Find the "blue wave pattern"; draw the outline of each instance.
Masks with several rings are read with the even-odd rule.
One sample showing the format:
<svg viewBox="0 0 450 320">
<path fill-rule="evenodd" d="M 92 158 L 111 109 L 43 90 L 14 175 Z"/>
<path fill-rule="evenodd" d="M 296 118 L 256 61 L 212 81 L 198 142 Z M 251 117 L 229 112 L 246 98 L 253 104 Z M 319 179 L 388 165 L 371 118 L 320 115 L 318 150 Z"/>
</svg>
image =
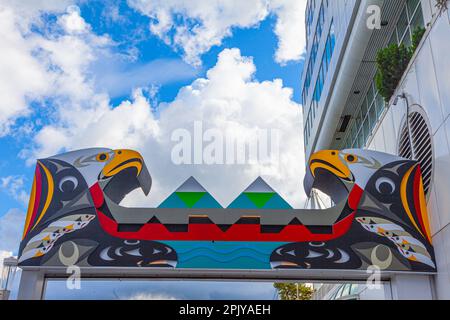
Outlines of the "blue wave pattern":
<svg viewBox="0 0 450 320">
<path fill-rule="evenodd" d="M 270 256 L 275 249 L 287 243 L 281 242 L 216 242 L 194 241 L 187 242 L 182 241 L 163 242 L 175 249 L 178 255 L 178 261 L 177 268 L 202 268 L 225 269 L 270 269 Z"/>
</svg>

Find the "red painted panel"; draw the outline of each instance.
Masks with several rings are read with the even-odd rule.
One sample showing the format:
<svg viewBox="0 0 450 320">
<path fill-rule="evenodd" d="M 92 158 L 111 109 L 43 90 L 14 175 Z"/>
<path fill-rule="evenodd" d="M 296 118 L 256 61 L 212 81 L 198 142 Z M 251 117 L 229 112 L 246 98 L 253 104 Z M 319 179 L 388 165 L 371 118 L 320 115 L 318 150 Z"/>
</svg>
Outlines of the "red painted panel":
<svg viewBox="0 0 450 320">
<path fill-rule="evenodd" d="M 138 232 L 118 232 L 118 224 L 113 220 L 104 215 L 101 211 L 97 210 L 97 214 L 101 225 L 104 230 L 112 236 L 124 239 L 137 240 L 170 241 L 238 241 L 261 242 L 310 242 L 327 241 L 338 238 L 347 233 L 354 219 L 354 213 L 345 218 L 334 225 L 332 234 L 313 234 L 305 226 L 299 225 L 288 225 L 279 233 L 262 233 L 260 224 L 236 224 L 231 226 L 227 231 L 222 231 L 216 224 L 189 224 L 187 232 L 170 232 L 164 225 L 157 223 L 146 224 Z"/>
</svg>

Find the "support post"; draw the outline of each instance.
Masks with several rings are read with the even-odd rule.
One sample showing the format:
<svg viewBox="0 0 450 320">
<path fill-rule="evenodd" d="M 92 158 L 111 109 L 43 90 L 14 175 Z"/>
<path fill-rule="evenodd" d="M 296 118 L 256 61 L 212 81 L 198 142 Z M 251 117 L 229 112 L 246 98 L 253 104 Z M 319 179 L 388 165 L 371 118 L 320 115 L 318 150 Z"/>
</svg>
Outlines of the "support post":
<svg viewBox="0 0 450 320">
<path fill-rule="evenodd" d="M 391 278 L 392 298 L 394 300 L 433 300 L 433 289 L 431 281 L 431 276 L 423 275 L 398 274 Z"/>
<path fill-rule="evenodd" d="M 43 272 L 39 271 L 32 271 L 22 270 L 19 288 L 18 295 L 18 300 L 39 300 L 43 299 L 44 292 L 45 286 L 45 277 Z"/>
</svg>

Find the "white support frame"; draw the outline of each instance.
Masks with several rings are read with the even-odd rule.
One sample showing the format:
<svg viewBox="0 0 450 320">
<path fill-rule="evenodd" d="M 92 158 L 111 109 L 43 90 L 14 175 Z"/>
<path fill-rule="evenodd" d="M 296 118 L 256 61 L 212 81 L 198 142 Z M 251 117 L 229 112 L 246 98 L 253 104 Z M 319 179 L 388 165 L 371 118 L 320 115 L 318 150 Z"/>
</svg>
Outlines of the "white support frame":
<svg viewBox="0 0 450 320">
<path fill-rule="evenodd" d="M 367 280 L 368 274 L 363 270 L 352 271 L 348 270 L 224 270 L 180 269 L 166 269 L 120 268 L 96 267 L 94 268 L 81 268 L 81 275 L 83 279 L 127 279 L 184 280 L 247 281 L 262 281 L 285 282 L 297 281 L 316 282 L 359 282 Z M 390 286 L 385 286 L 385 297 L 397 300 L 426 300 L 434 298 L 432 283 L 432 274 L 424 273 L 398 272 L 383 272 L 380 280 L 384 282 L 390 282 Z M 39 300 L 44 298 L 45 292 L 46 280 L 67 278 L 66 268 L 49 268 L 23 267 L 18 296 L 19 300 Z"/>
</svg>

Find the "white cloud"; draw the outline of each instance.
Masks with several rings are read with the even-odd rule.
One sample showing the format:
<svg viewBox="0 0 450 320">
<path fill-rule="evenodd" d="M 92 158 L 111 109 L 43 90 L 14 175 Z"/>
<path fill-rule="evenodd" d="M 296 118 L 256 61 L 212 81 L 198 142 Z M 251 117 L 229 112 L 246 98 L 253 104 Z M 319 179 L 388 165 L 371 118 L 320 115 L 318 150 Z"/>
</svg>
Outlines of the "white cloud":
<svg viewBox="0 0 450 320">
<path fill-rule="evenodd" d="M 17 254 L 21 238 L 23 232 L 23 228 L 25 219 L 25 213 L 18 209 L 11 209 L 5 214 L 0 217 L 0 251 L 13 252 L 11 253 Z"/>
<path fill-rule="evenodd" d="M 55 3 L 54 6 L 42 3 L 42 7 L 29 1 L 19 5 L 14 2 L 0 3 L 0 42 L 2 46 L 0 53 L 0 136 L 17 133 L 19 129 L 13 127 L 18 118 L 43 114 L 44 123 L 56 118 L 63 124 L 73 122 L 78 110 L 91 111 L 91 115 L 95 115 L 98 108 L 107 107 L 109 102 L 109 93 L 113 96 L 128 93 L 132 87 L 159 85 L 195 76 L 195 70 L 179 60 L 170 60 L 156 61 L 124 70 L 135 58 L 134 53 L 122 53 L 117 50 L 117 44 L 107 35 L 97 35 L 81 16 L 79 8 L 75 6 L 69 6 L 65 9 L 69 1 L 63 1 L 64 6 Z M 46 10 L 59 10 L 56 23 L 47 22 L 40 14 Z M 32 132 L 37 126 L 33 121 L 22 125 Z M 30 107 L 32 101 L 43 107 Z M 33 32 L 37 28 L 42 32 Z M 146 77 L 149 73 L 151 67 L 151 75 Z M 58 116 L 53 117 L 56 111 Z"/>
<path fill-rule="evenodd" d="M 32 164 L 36 158 L 49 156 L 64 150 L 98 146 L 117 148 L 133 148 L 141 151 L 154 178 L 154 187 L 149 200 L 136 193 L 126 200 L 134 204 L 156 205 L 190 175 L 194 175 L 225 206 L 262 172 L 270 172 L 263 177 L 293 205 L 301 206 L 305 196 L 301 190 L 301 182 L 304 175 L 304 164 L 302 144 L 301 115 L 300 106 L 292 101 L 292 89 L 285 88 L 281 80 L 259 82 L 253 78 L 256 68 L 250 58 L 242 57 L 237 49 L 225 50 L 220 54 L 217 65 L 210 70 L 205 78 L 200 78 L 180 90 L 177 97 L 170 103 L 152 104 L 141 90 L 135 90 L 131 101 L 124 101 L 117 106 L 111 106 L 108 95 L 97 89 L 91 66 L 101 60 L 111 58 L 115 45 L 109 37 L 96 35 L 73 7 L 64 13 L 71 1 L 17 1 L 11 0 L 0 3 L 0 111 L 0 136 L 8 133 L 16 118 L 32 113 L 44 112 L 46 122 L 28 130 L 32 139 L 30 147 L 22 153 Z M 239 2 L 238 18 L 232 17 L 237 11 L 226 1 L 205 1 L 199 8 L 186 8 L 185 17 L 208 22 L 191 32 L 178 25 L 174 27 L 173 19 L 179 12 L 168 7 L 159 12 L 153 32 L 183 48 L 192 59 L 230 35 L 234 27 L 253 27 L 272 13 L 278 16 L 275 31 L 279 37 L 279 47 L 275 58 L 281 63 L 298 58 L 298 52 L 287 35 L 293 18 L 285 13 L 291 0 L 282 2 L 271 1 Z M 258 129 L 278 129 L 282 134 L 280 167 L 270 170 L 260 165 L 224 166 L 177 166 L 171 163 L 170 155 L 173 144 L 170 140 L 171 133 L 178 128 L 192 129 L 193 121 L 203 121 L 205 128 L 216 128 L 235 136 L 251 135 Z M 17 253 L 26 213 L 16 209 L 12 209 L 0 218 L 0 252 Z M 29 24 L 35 24 L 47 31 L 39 13 L 49 10 L 58 13 L 58 33 L 33 33 Z M 30 102 L 48 99 L 52 100 L 45 109 L 31 110 Z M 174 296 L 163 294 L 139 294 L 135 298 L 171 298 Z M 18 177 L 5 177 L 5 186 L 17 185 Z M 180 38 L 169 37 L 175 32 Z M 208 19 L 210 14 L 219 21 Z M 205 13 L 202 8 L 211 11 Z"/>
<path fill-rule="evenodd" d="M 32 89 L 33 99 L 49 97 L 52 102 L 46 111 L 50 115 L 40 127 L 32 130 L 32 144 L 21 153 L 30 165 L 38 158 L 52 155 L 64 150 L 96 146 L 119 148 L 127 147 L 140 150 L 144 155 L 154 178 L 154 189 L 149 200 L 141 198 L 135 193 L 130 199 L 141 203 L 156 205 L 190 175 L 196 176 L 218 199 L 223 205 L 227 204 L 261 173 L 273 186 L 294 205 L 301 206 L 304 198 L 301 188 L 304 166 L 302 142 L 300 106 L 292 101 L 292 89 L 284 87 L 281 80 L 259 82 L 254 79 L 256 68 L 251 58 L 242 57 L 238 49 L 227 49 L 222 52 L 215 67 L 208 71 L 206 77 L 195 80 L 192 84 L 181 89 L 173 102 L 152 105 L 140 90 L 135 90 L 132 101 L 124 101 L 117 106 L 111 106 L 108 95 L 99 92 L 91 72 L 90 65 L 112 55 L 111 49 L 115 45 L 108 36 L 97 36 L 82 20 L 77 9 L 71 6 L 57 21 L 62 28 L 59 33 L 45 37 L 34 33 L 28 36 L 18 32 L 16 38 L 20 44 L 16 50 L 30 60 L 20 65 L 14 65 L 19 70 L 27 69 L 29 64 L 35 64 L 39 74 L 46 79 L 44 87 Z M 174 144 L 170 138 L 175 129 L 183 128 L 192 131 L 194 121 L 203 121 L 204 129 L 215 128 L 232 137 L 251 136 L 258 130 L 277 130 L 281 132 L 280 167 L 270 167 L 259 165 L 223 166 L 176 166 L 170 161 L 171 150 Z M 251 26 L 268 14 L 267 4 L 257 5 L 259 11 L 237 18 L 233 17 L 235 8 L 230 4 L 223 4 L 219 20 L 220 28 L 224 30 L 237 23 L 240 27 Z M 199 8 L 189 6 L 189 10 L 197 11 L 196 16 L 208 19 L 202 8 L 217 10 L 217 0 L 212 8 L 209 1 Z M 23 99 L 24 111 L 30 112 L 25 89 L 16 93 L 18 98 Z M 270 10 L 282 10 L 288 3 L 271 2 Z M 14 32 L 14 22 L 19 19 L 18 14 L 10 10 L 12 22 L 10 27 Z M 24 81 L 37 75 L 24 75 Z M 0 77 L 0 81 L 7 82 L 9 77 Z M 243 12 L 250 11 L 254 6 L 247 7 Z M 12 62 L 5 56 L 6 64 Z M 211 16 L 219 17 L 217 12 Z M 156 108 L 158 117 L 153 113 Z"/>
<path fill-rule="evenodd" d="M 40 15 L 43 13 L 60 13 L 65 11 L 67 7 L 74 3 L 77 0 L 19 0 L 21 1 L 13 0 L 2 0 L 0 4 L 0 8 L 4 9 L 7 8 L 11 9 L 18 14 L 22 18 L 18 21 L 18 25 L 25 28 L 31 23 L 40 23 Z"/>
<path fill-rule="evenodd" d="M 28 193 L 24 190 L 25 181 L 25 177 L 21 175 L 17 176 L 10 175 L 5 177 L 0 177 L 0 189 L 7 194 L 17 201 L 25 207 L 27 206 L 29 197 Z"/>
<path fill-rule="evenodd" d="M 25 116 L 36 110 L 31 110 L 30 102 L 42 102 L 47 98 L 66 100 L 70 99 L 73 105 L 80 103 L 88 97 L 92 98 L 92 93 L 87 71 L 89 65 L 102 51 L 105 46 L 112 46 L 111 41 L 106 37 L 97 36 L 88 32 L 84 34 L 71 34 L 67 33 L 45 36 L 39 33 L 31 32 L 31 27 L 44 24 L 40 14 L 43 10 L 50 11 L 61 8 L 61 4 L 51 6 L 52 0 L 48 5 L 40 1 L 34 3 L 26 1 L 20 5 L 15 2 L 8 2 L 0 4 L 0 42 L 2 46 L 0 53 L 0 137 L 9 133 L 17 118 Z M 59 17 L 60 24 L 66 32 L 76 33 L 75 31 L 80 31 L 84 22 L 75 7 L 69 7 L 68 12 Z M 47 26 L 42 26 L 45 34 Z M 37 5 L 42 3 L 42 8 Z"/>
<path fill-rule="evenodd" d="M 185 60 L 192 64 L 197 65 L 201 64 L 200 56 L 210 50 L 211 47 L 220 45 L 224 38 L 231 36 L 234 28 L 250 28 L 256 26 L 271 14 L 276 15 L 277 19 L 275 32 L 278 37 L 279 44 L 275 57 L 276 61 L 282 64 L 293 60 L 299 60 L 305 44 L 304 27 L 304 15 L 306 0 L 201 0 L 196 1 L 186 0 L 127 0 L 130 6 L 150 18 L 150 32 L 159 37 L 166 43 L 176 48 L 180 48 L 184 51 Z"/>
<path fill-rule="evenodd" d="M 58 18 L 58 22 L 63 28 L 67 33 L 82 33 L 90 31 L 90 27 L 80 15 L 80 9 L 76 6 L 69 6 L 67 9 L 67 14 L 63 15 Z"/>
<path fill-rule="evenodd" d="M 0 56 L 0 137 L 9 132 L 9 129 L 15 119 L 28 113 L 29 111 L 28 104 L 31 99 L 39 99 L 49 91 L 49 84 L 46 69 L 33 58 L 32 53 L 34 48 L 29 41 L 25 38 L 17 27 L 17 16 L 11 9 L 0 6 L 0 41 L 1 45 Z"/>
<path fill-rule="evenodd" d="M 270 5 L 278 17 L 275 28 L 275 32 L 279 39 L 278 48 L 275 57 L 276 61 L 282 64 L 294 60 L 300 60 L 306 44 L 305 19 L 305 9 L 306 1 L 300 0 L 271 0 Z"/>
<path fill-rule="evenodd" d="M 154 179 L 154 190 L 151 194 L 150 200 L 140 197 L 137 191 L 126 204 L 136 203 L 156 205 L 186 179 L 193 174 L 223 205 L 227 205 L 249 184 L 261 174 L 283 195 L 294 205 L 301 206 L 304 198 L 301 188 L 301 180 L 304 174 L 304 163 L 302 147 L 300 106 L 292 101 L 292 89 L 283 87 L 282 80 L 258 82 L 253 77 L 256 69 L 251 58 L 241 57 L 239 49 L 226 49 L 219 56 L 216 66 L 207 72 L 207 77 L 195 80 L 192 84 L 181 89 L 173 102 L 152 106 L 140 90 L 135 90 L 132 102 L 126 101 L 113 108 L 103 100 L 93 101 L 90 108 L 62 109 L 59 114 L 64 120 L 43 127 L 34 138 L 34 149 L 30 150 L 32 159 L 49 156 L 63 149 L 76 149 L 95 146 L 138 149 L 142 152 Z M 250 165 L 200 165 L 177 166 L 171 162 L 171 150 L 175 143 L 170 140 L 173 131 L 182 128 L 192 132 L 194 121 L 202 121 L 204 129 L 215 128 L 227 136 L 235 137 L 252 136 L 256 130 L 277 130 L 281 133 L 280 158 L 280 166 L 268 167 L 260 164 Z M 159 118 L 152 111 L 152 107 L 159 110 Z"/>
</svg>

